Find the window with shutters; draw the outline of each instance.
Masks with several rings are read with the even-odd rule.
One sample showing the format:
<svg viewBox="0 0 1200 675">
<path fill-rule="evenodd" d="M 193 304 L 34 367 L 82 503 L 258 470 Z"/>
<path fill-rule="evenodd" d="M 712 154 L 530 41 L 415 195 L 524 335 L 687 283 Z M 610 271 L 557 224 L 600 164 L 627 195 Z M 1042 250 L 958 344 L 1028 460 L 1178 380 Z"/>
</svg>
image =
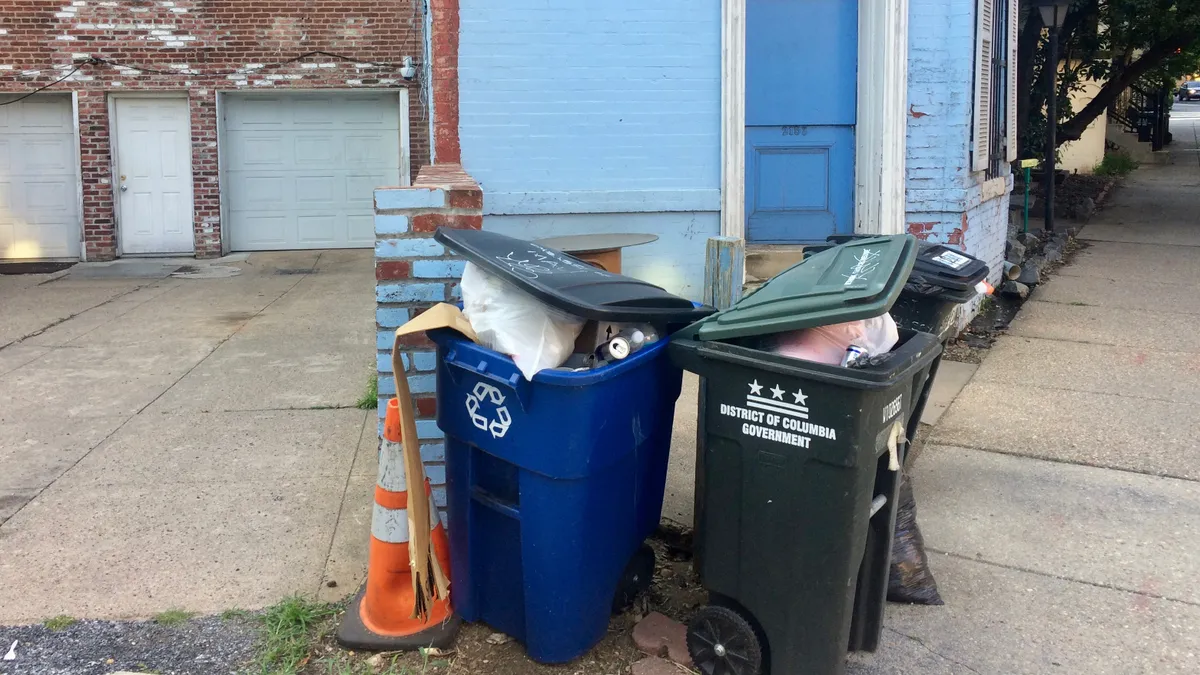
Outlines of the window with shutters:
<svg viewBox="0 0 1200 675">
<path fill-rule="evenodd" d="M 1018 0 L 977 0 L 976 19 L 974 102 L 971 156 L 971 171 L 986 172 L 987 179 L 1004 175 L 1004 165 L 1016 159 L 1016 57 L 1019 25 L 1018 20 Z"/>
</svg>

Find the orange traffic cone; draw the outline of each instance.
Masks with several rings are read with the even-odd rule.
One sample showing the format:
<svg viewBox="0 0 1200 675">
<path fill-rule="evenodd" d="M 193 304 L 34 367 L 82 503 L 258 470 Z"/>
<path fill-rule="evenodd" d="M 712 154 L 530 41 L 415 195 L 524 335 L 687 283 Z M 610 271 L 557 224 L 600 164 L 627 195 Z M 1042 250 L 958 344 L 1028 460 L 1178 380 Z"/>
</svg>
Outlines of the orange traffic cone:
<svg viewBox="0 0 1200 675">
<path fill-rule="evenodd" d="M 401 423 L 398 399 L 388 401 L 375 495 L 366 585 L 347 610 L 337 634 L 338 642 L 347 647 L 380 651 L 410 650 L 425 647 L 447 648 L 452 642 L 462 621 L 454 613 L 445 589 L 448 579 L 434 585 L 434 593 L 427 606 L 419 607 L 410 562 L 409 540 L 408 487 L 401 437 Z M 423 479 L 424 497 L 429 503 L 431 542 L 438 565 L 432 565 L 435 577 L 450 569 L 448 536 L 438 516 L 428 481 Z"/>
</svg>

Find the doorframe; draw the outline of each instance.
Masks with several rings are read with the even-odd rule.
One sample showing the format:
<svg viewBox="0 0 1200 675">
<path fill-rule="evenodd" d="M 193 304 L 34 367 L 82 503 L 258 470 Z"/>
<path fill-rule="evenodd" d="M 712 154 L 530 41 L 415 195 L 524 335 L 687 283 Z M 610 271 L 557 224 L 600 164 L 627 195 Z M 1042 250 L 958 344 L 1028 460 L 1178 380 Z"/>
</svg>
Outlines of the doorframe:
<svg viewBox="0 0 1200 675">
<path fill-rule="evenodd" d="M 409 187 L 411 183 L 411 132 L 409 116 L 409 102 L 410 92 L 408 86 L 395 87 L 363 88 L 304 88 L 237 90 L 218 91 L 216 99 L 216 135 L 218 166 L 218 189 L 221 251 L 224 256 L 231 253 L 231 234 L 227 226 L 229 223 L 224 139 L 225 135 L 224 100 L 228 95 L 259 96 L 287 94 L 352 93 L 390 93 L 397 96 L 399 107 L 400 187 Z"/>
<path fill-rule="evenodd" d="M 191 221 L 192 237 L 192 248 L 191 255 L 195 255 L 196 245 L 195 239 L 196 233 L 195 190 L 194 161 L 192 143 L 192 125 L 190 99 L 190 92 L 185 89 L 159 92 L 109 92 L 106 101 L 109 125 L 110 164 L 109 171 L 110 187 L 112 195 L 115 247 L 115 256 L 119 258 L 128 255 L 134 257 L 156 257 L 164 255 L 179 256 L 187 253 L 171 254 L 126 254 L 123 250 L 123 244 L 118 166 L 119 148 L 119 136 L 117 106 L 117 99 L 182 99 L 188 108 L 187 132 L 188 143 L 187 166 L 192 194 Z"/>
<path fill-rule="evenodd" d="M 900 235 L 906 231 L 905 207 L 908 44 L 909 0 L 859 0 L 859 56 L 857 96 L 855 171 L 855 234 Z"/>
<path fill-rule="evenodd" d="M 721 198 L 720 231 L 722 236 L 745 239 L 745 80 L 746 62 L 745 39 L 746 0 L 722 0 L 721 127 Z"/>
<path fill-rule="evenodd" d="M 905 232 L 905 174 L 908 49 L 908 0 L 858 0 L 858 71 L 856 100 L 854 201 L 856 233 L 899 234 Z M 721 235 L 745 239 L 745 32 L 746 0 L 722 0 L 721 127 Z"/>
</svg>

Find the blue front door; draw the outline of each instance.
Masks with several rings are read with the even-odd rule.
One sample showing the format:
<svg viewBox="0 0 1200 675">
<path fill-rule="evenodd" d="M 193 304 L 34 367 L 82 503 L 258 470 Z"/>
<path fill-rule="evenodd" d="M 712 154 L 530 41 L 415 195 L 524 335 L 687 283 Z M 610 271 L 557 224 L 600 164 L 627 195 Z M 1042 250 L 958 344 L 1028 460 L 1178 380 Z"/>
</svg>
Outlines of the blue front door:
<svg viewBox="0 0 1200 675">
<path fill-rule="evenodd" d="M 796 243 L 820 241 L 832 234 L 853 233 L 854 166 L 857 72 L 857 0 L 748 0 L 746 23 L 746 237 L 752 243 Z"/>
</svg>

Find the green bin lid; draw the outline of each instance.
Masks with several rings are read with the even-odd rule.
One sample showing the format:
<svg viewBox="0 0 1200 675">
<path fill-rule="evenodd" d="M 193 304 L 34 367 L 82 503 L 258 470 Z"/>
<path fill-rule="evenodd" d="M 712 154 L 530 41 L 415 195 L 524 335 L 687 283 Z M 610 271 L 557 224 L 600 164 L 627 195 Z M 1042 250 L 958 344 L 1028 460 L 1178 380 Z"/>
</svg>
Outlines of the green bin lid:
<svg viewBox="0 0 1200 675">
<path fill-rule="evenodd" d="M 697 332 L 699 340 L 716 340 L 764 335 L 870 318 L 889 311 L 902 289 L 914 265 L 918 242 L 911 234 L 853 240 L 815 254 L 781 273 L 730 308 L 703 320 Z"/>
</svg>

